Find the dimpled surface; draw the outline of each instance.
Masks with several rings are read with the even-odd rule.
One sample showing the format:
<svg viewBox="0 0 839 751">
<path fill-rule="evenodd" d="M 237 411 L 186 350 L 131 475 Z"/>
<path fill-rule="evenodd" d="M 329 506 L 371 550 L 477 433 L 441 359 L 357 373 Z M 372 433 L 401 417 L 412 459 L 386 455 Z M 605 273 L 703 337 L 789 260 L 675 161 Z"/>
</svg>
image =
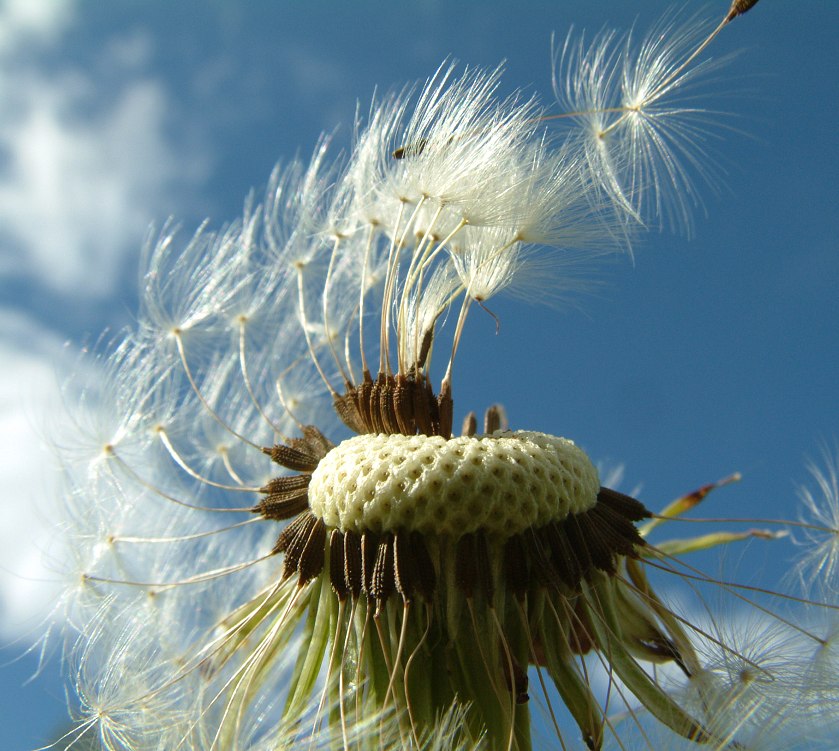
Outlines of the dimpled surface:
<svg viewBox="0 0 839 751">
<path fill-rule="evenodd" d="M 599 488 L 599 474 L 586 455 L 569 440 L 535 432 L 516 431 L 480 437 L 459 437 L 447 440 L 440 436 L 367 434 L 348 439 L 330 451 L 314 470 L 309 488 L 309 508 L 328 525 L 348 532 L 416 530 L 424 533 L 459 536 L 480 529 L 504 536 L 513 536 L 532 526 L 540 526 L 594 506 Z"/>
</svg>

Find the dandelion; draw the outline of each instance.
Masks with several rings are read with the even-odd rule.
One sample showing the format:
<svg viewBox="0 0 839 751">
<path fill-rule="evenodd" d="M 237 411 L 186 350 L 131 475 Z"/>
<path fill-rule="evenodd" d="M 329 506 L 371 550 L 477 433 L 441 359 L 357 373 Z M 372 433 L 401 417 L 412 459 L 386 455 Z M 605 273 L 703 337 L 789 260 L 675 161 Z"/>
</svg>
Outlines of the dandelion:
<svg viewBox="0 0 839 751">
<path fill-rule="evenodd" d="M 324 140 L 307 166 L 297 161 L 275 170 L 262 204 L 248 203 L 241 219 L 215 233 L 204 227 L 182 248 L 171 225 L 149 241 L 142 318 L 111 355 L 92 426 L 76 433 L 67 463 L 72 482 L 65 533 L 77 553 L 64 608 L 78 639 L 79 728 L 109 749 L 448 748 L 531 749 L 547 734 L 553 747 L 599 749 L 638 733 L 648 746 L 647 715 L 674 737 L 719 748 L 738 748 L 744 715 L 761 717 L 751 695 L 738 704 L 719 685 L 736 670 L 785 677 L 712 623 L 706 626 L 654 592 L 646 572 L 655 568 L 692 584 L 708 578 L 677 558 L 689 551 L 771 532 L 722 533 L 653 544 L 655 527 L 682 514 L 713 489 L 709 486 L 655 515 L 641 502 L 603 484 L 587 455 L 568 438 L 509 428 L 501 406 L 488 407 L 480 433 L 474 412 L 455 436 L 455 364 L 469 313 L 504 292 L 568 286 L 568 268 L 605 252 L 641 221 L 648 200 L 659 214 L 668 195 L 682 210 L 692 152 L 667 134 L 691 143 L 683 109 L 666 109 L 666 100 L 702 69 L 693 63 L 720 28 L 754 3 L 735 3 L 721 27 L 692 46 L 667 23 L 632 59 L 606 35 L 589 51 L 572 47 L 568 87 L 588 124 L 603 116 L 595 149 L 588 133 L 559 136 L 536 98 L 497 96 L 501 72 L 442 67 L 424 86 L 379 101 L 356 129 L 354 148 L 345 163 L 330 162 Z M 823 647 L 817 634 L 789 625 L 798 639 Z M 750 590 L 719 582 L 721 589 L 750 602 Z M 609 101 L 619 76 L 625 101 L 615 106 Z M 530 721 L 534 704 L 544 713 L 544 723 Z"/>
</svg>

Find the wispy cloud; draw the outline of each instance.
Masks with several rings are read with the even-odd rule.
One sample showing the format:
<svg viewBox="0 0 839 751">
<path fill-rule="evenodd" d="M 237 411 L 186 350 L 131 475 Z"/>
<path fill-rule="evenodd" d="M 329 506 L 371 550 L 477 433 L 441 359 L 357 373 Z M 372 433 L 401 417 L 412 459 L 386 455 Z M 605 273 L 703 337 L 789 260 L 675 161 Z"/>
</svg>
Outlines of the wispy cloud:
<svg viewBox="0 0 839 751">
<path fill-rule="evenodd" d="M 0 5 L 0 56 L 17 52 L 20 48 L 35 42 L 50 41 L 63 31 L 72 15 L 72 4 L 70 0 L 1 0 Z"/>
<path fill-rule="evenodd" d="M 49 547 L 54 544 L 52 528 L 56 510 L 60 502 L 56 462 L 51 457 L 45 430 L 60 404 L 59 381 L 75 363 L 75 358 L 56 335 L 19 313 L 0 310 L 0 362 L 4 363 L 0 371 L 0 476 L 2 480 L 2 501 L 0 505 L 0 636 L 12 637 L 35 628 L 58 589 L 57 573 L 48 569 Z"/>
<path fill-rule="evenodd" d="M 60 489 L 47 446 L 46 425 L 60 407 L 59 385 L 78 364 L 63 342 L 75 330 L 65 313 L 93 303 L 108 304 L 125 294 L 124 269 L 135 266 L 129 259 L 136 253 L 150 223 L 178 210 L 177 191 L 202 173 L 201 153 L 174 145 L 171 134 L 177 130 L 170 91 L 151 71 L 149 45 L 141 32 L 114 31 L 85 62 L 68 63 L 67 34 L 79 18 L 73 3 L 55 0 L 0 0 L 0 286 L 32 290 L 38 301 L 16 292 L 0 305 L 0 559 L 0 633 L 5 639 L 31 631 L 55 594 L 57 574 L 44 563 L 55 556 L 54 520 Z M 57 297 L 63 304 L 52 312 L 41 309 Z"/>
<path fill-rule="evenodd" d="M 200 171 L 200 157 L 175 148 L 168 137 L 171 108 L 164 85 L 148 73 L 137 37 L 103 43 L 96 71 L 107 71 L 107 83 L 97 77 L 102 73 L 66 66 L 57 71 L 29 49 L 15 49 L 20 39 L 35 36 L 44 50 L 59 43 L 60 31 L 70 15 L 66 4 L 10 2 L 0 12 L 0 97 L 4 102 L 0 120 L 0 276 L 29 278 L 64 295 L 104 298 L 115 292 L 124 255 L 135 250 L 149 223 L 171 209 L 172 192 Z"/>
</svg>

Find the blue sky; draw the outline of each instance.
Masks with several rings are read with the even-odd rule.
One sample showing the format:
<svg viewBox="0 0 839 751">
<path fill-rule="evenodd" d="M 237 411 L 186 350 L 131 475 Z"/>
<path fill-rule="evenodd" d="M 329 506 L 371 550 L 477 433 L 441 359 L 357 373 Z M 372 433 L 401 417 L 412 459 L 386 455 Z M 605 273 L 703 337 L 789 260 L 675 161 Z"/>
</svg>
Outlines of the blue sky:
<svg viewBox="0 0 839 751">
<path fill-rule="evenodd" d="M 4 667 L 0 673 L 0 748 L 17 751 L 43 744 L 62 722 L 64 697 L 55 658 L 26 686 L 38 663 L 24 652 L 54 592 L 48 552 L 58 544 L 48 531 L 61 494 L 43 438 L 62 431 L 57 385 L 78 367 L 77 351 L 133 320 L 138 256 L 148 227 L 174 215 L 188 231 L 207 216 L 215 225 L 236 217 L 249 190 L 261 188 L 275 162 L 310 153 L 324 129 L 347 144 L 357 101 L 365 108 L 373 93 L 428 77 L 449 54 L 468 65 L 493 66 L 506 59 L 505 90 L 525 87 L 551 99 L 551 31 L 651 25 L 672 4 L 621 0 L 499 3 L 280 2 L 73 2 L 57 0 L 0 1 L 0 361 L 0 476 L 0 629 Z M 709 481 L 740 470 L 744 481 L 709 500 L 709 515 L 796 517 L 796 487 L 808 479 L 806 463 L 839 441 L 839 333 L 836 103 L 839 99 L 838 4 L 830 0 L 797 3 L 765 1 L 725 31 L 708 53 L 714 57 L 739 52 L 708 90 L 707 109 L 728 111 L 715 144 L 719 190 L 704 189 L 692 237 L 654 230 L 639 238 L 633 254 L 604 266 L 596 291 L 559 311 L 502 299 L 492 307 L 502 323 L 497 337 L 493 319 L 473 314 L 460 356 L 455 390 L 458 413 L 502 401 L 514 426 L 570 436 L 598 460 L 625 467 L 625 487 L 637 489 L 652 508 Z M 785 573 L 795 548 L 778 542 L 752 546 L 761 572 L 770 582 Z M 707 4 L 710 16 L 724 13 L 725 0 Z"/>
</svg>

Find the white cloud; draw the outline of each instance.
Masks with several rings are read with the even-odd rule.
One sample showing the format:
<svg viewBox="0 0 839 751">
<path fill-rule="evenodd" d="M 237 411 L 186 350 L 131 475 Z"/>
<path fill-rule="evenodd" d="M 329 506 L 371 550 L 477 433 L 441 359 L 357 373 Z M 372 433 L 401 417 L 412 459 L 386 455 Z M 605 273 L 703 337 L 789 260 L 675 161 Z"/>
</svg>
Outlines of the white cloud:
<svg viewBox="0 0 839 751">
<path fill-rule="evenodd" d="M 148 60 L 148 45 L 136 34 L 104 40 L 97 74 L 75 68 L 54 73 L 40 68 L 37 60 L 24 61 L 0 54 L 0 160 L 0 275 L 23 274 L 52 289 L 81 298 L 104 297 L 114 292 L 125 253 L 136 251 L 149 224 L 168 215 L 175 187 L 190 183 L 203 169 L 199 158 L 175 147 L 167 135 L 172 110 L 164 84 L 143 72 Z M 30 20 L 24 14 L 10 11 L 14 4 L 7 4 L 0 13 L 0 41 L 16 28 L 55 29 L 56 22 L 44 8 Z M 107 72 L 108 83 L 97 77 Z"/>
<path fill-rule="evenodd" d="M 71 14 L 71 3 L 67 0 L 0 0 L 0 54 L 13 52 L 22 46 L 27 45 L 34 41 L 47 41 L 53 38 L 63 30 Z"/>
<path fill-rule="evenodd" d="M 102 116 L 76 123 L 69 113 L 77 96 L 73 80 L 55 83 L 35 79 L 28 83 L 18 80 L 16 86 L 26 86 L 28 92 L 22 106 L 24 112 L 16 121 L 0 126 L 0 140 L 8 155 L 7 171 L 0 179 L 0 216 L 8 249 L 0 265 L 0 274 L 25 271 L 42 283 L 65 292 L 104 296 L 113 291 L 122 254 L 135 248 L 156 210 L 161 191 L 175 176 L 179 160 L 168 151 L 162 132 L 166 107 L 164 92 L 153 82 L 139 82 L 128 87 Z"/>
<path fill-rule="evenodd" d="M 0 475 L 2 482 L 0 500 L 0 634 L 4 637 L 26 636 L 36 628 L 59 592 L 58 573 L 49 569 L 48 562 L 55 540 L 55 523 L 60 502 L 60 487 L 56 461 L 48 449 L 44 432 L 60 404 L 59 384 L 60 370 L 75 364 L 76 360 L 56 335 L 22 315 L 0 310 L 0 417 Z"/>
<path fill-rule="evenodd" d="M 166 84 L 148 73 L 154 50 L 152 39 L 138 31 L 125 31 L 103 38 L 92 64 L 54 66 L 63 60 L 62 35 L 75 19 L 72 3 L 49 0 L 0 0 L 0 277 L 30 280 L 40 287 L 39 294 L 54 292 L 83 306 L 89 299 L 114 297 L 127 253 L 136 253 L 151 221 L 178 210 L 176 188 L 186 189 L 203 174 L 204 162 L 197 151 L 176 146 L 170 136 L 178 126 Z M 80 363 L 64 345 L 62 336 L 37 323 L 26 312 L 0 308 L 0 500 L 0 637 L 32 635 L 60 589 L 60 575 L 48 563 L 62 558 L 54 528 L 61 502 L 61 483 L 43 431 L 62 404 L 58 384 Z"/>
</svg>

